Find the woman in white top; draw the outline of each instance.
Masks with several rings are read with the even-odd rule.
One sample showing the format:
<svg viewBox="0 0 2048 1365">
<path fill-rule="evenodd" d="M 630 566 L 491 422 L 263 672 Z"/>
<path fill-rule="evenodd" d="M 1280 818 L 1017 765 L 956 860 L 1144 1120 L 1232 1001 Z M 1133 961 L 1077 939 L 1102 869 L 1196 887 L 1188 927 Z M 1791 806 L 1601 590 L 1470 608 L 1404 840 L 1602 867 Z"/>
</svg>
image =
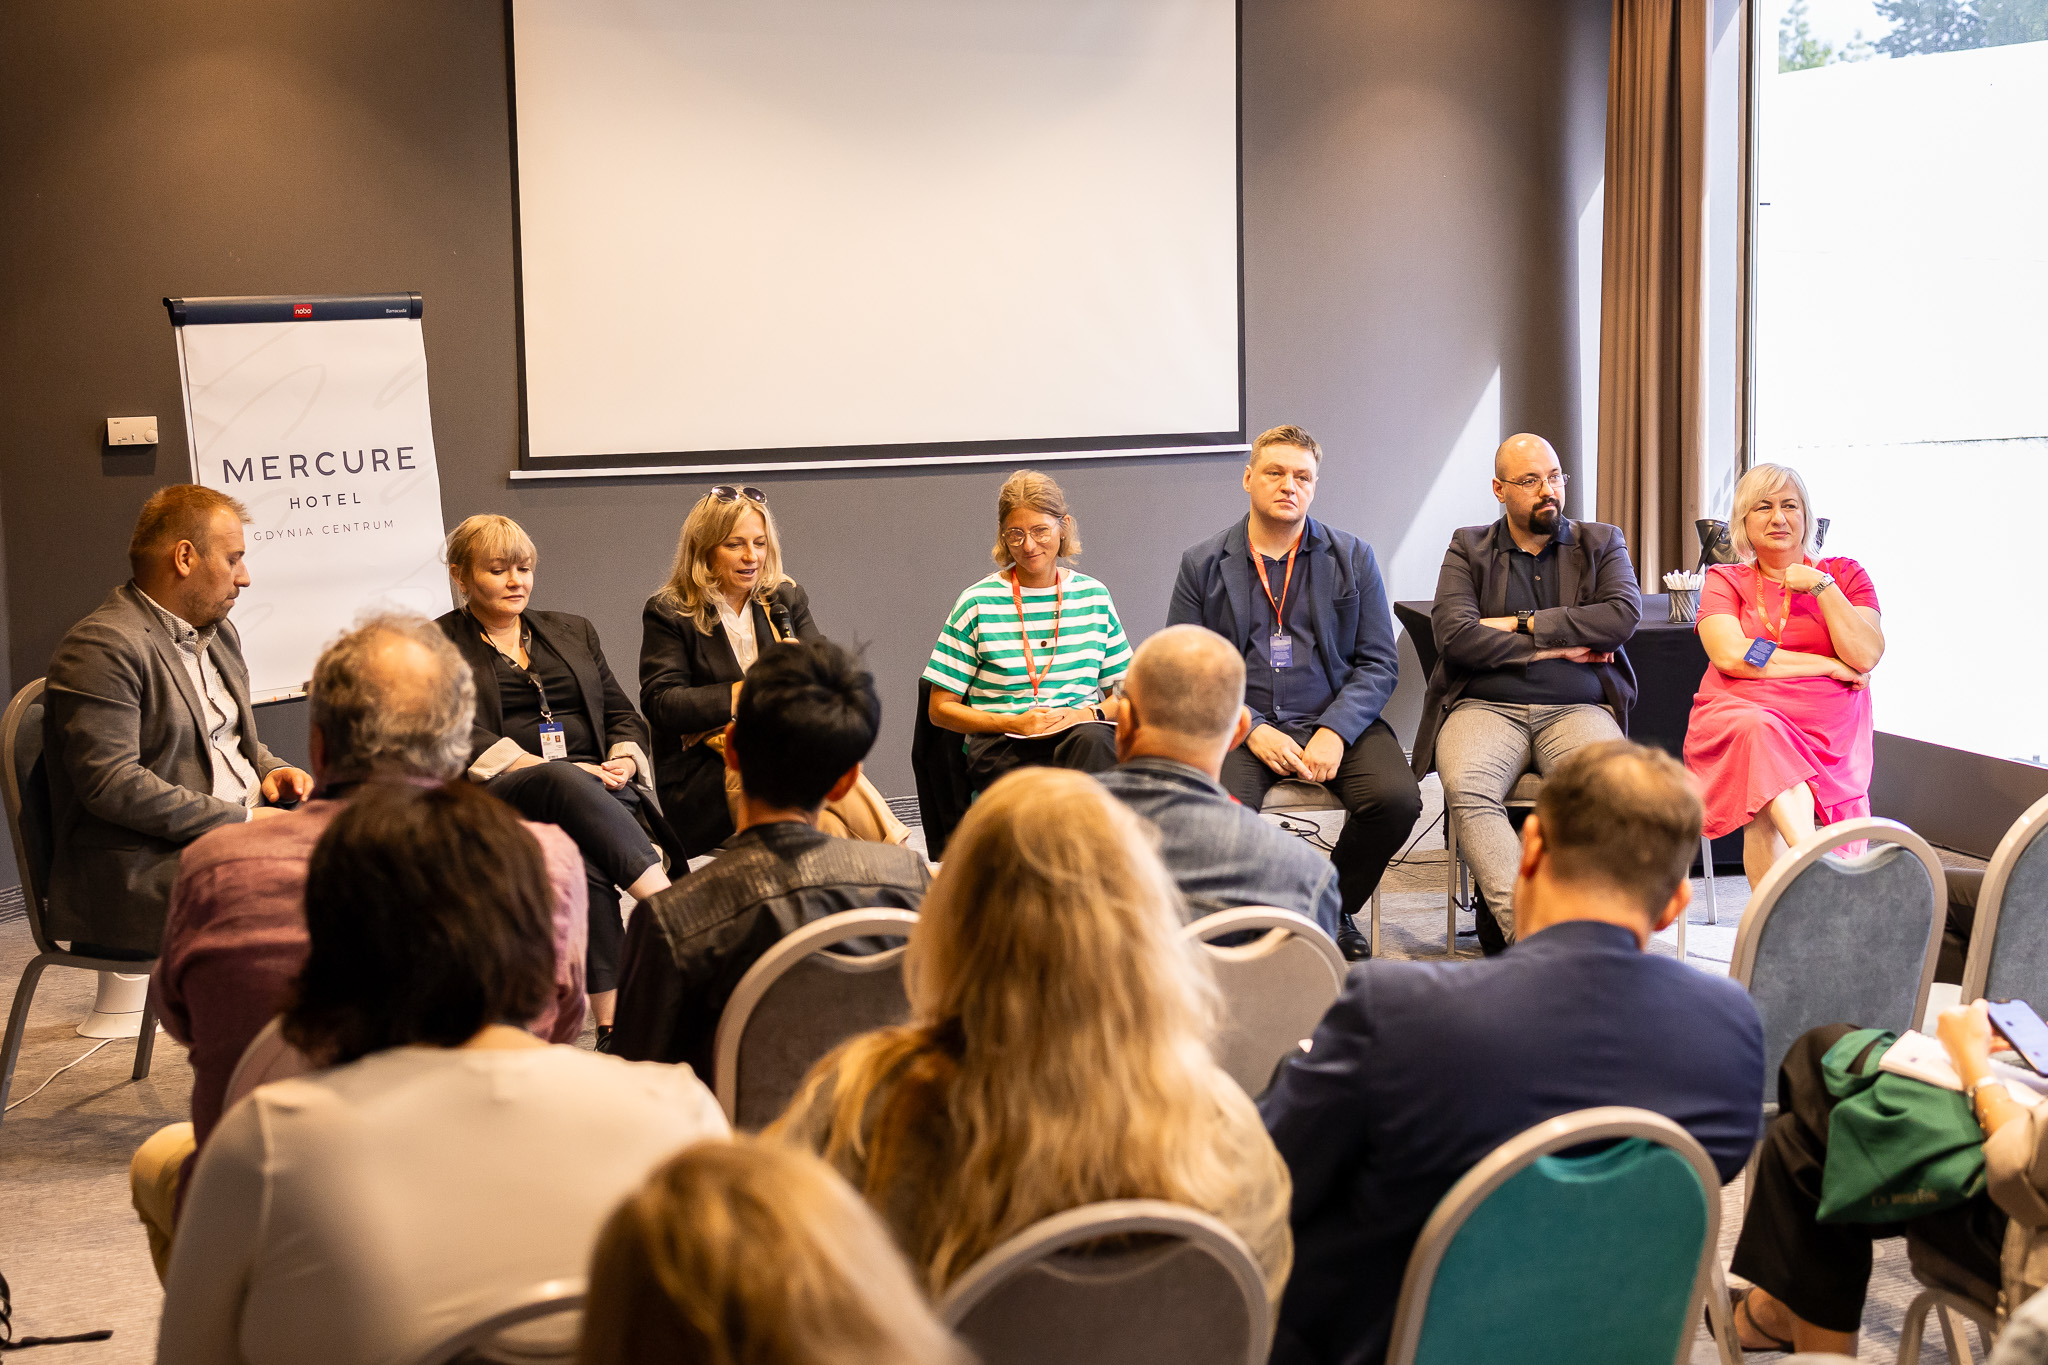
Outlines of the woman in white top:
<svg viewBox="0 0 2048 1365">
<path fill-rule="evenodd" d="M 553 952 L 542 854 L 509 807 L 470 785 L 383 786 L 359 792 L 314 849 L 306 884 L 309 955 L 282 1023 L 286 1039 L 333 1069 L 260 1088 L 223 1118 L 201 1159 L 184 1207 L 167 1279 L 158 1361 L 265 1365 L 367 1365 L 402 1361 L 542 1280 L 581 1274 L 608 1212 L 667 1156 L 688 1142 L 729 1133 L 711 1095 L 687 1067 L 638 1064 L 541 1042 L 517 1027 L 552 989 Z"/>
</svg>

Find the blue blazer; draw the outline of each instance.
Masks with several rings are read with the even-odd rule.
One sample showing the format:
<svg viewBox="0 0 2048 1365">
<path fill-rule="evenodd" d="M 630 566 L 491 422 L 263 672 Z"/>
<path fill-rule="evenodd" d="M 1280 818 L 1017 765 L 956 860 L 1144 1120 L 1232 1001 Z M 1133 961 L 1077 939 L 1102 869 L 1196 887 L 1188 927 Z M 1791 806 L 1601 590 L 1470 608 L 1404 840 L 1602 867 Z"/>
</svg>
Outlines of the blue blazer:
<svg viewBox="0 0 2048 1365">
<path fill-rule="evenodd" d="M 1314 618 L 1318 649 L 1334 697 L 1315 724 L 1337 733 L 1349 746 L 1375 721 L 1394 690 L 1398 676 L 1398 653 L 1386 591 L 1370 546 L 1358 538 L 1308 518 L 1301 553 L 1316 556 L 1311 581 L 1317 585 Z M 1199 624 L 1225 637 L 1245 651 L 1249 663 L 1258 656 L 1252 607 L 1255 575 L 1250 556 L 1247 518 L 1184 552 L 1169 606 L 1168 625 Z"/>
<path fill-rule="evenodd" d="M 1406 1262 L 1424 1222 L 1457 1179 L 1502 1142 L 1540 1121 L 1582 1108 L 1622 1104 L 1653 1110 L 1679 1123 L 1703 1144 L 1725 1182 L 1739 1172 L 1759 1133 L 1764 1069 L 1761 1023 L 1748 995 L 1732 981 L 1638 950 L 1633 934 L 1620 926 L 1572 920 L 1543 929 L 1494 958 L 1465 962 L 1365 962 L 1352 969 L 1345 992 L 1317 1029 L 1310 1053 L 1291 1062 L 1259 1107 L 1292 1175 L 1295 1262 L 1281 1306 L 1273 1365 L 1371 1365 L 1384 1359 Z"/>
</svg>

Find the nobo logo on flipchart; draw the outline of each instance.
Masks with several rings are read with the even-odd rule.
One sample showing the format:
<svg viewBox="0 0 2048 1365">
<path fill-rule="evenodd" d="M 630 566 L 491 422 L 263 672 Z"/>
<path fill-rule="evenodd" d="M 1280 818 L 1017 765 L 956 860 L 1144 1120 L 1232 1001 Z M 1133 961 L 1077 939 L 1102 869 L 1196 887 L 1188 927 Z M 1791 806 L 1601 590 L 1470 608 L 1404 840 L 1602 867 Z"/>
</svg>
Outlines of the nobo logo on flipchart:
<svg viewBox="0 0 2048 1365">
<path fill-rule="evenodd" d="M 313 306 L 308 303 L 293 304 L 293 318 L 311 318 L 313 313 Z"/>
</svg>

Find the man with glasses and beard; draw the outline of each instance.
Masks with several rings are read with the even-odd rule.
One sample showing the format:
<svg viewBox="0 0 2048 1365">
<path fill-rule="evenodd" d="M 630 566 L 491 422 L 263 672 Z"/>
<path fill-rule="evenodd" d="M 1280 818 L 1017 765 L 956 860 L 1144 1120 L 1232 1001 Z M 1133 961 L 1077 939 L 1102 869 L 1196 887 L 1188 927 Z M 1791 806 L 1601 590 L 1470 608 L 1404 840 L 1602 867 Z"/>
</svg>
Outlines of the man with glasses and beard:
<svg viewBox="0 0 2048 1365">
<path fill-rule="evenodd" d="M 1515 940 L 1513 893 L 1519 845 L 1503 802 L 1524 772 L 1549 773 L 1580 747 L 1621 737 L 1638 689 L 1622 647 L 1640 618 L 1640 597 L 1625 538 L 1615 526 L 1566 519 L 1562 504 L 1569 480 L 1549 442 L 1538 436 L 1518 433 L 1498 447 L 1492 489 L 1504 513 L 1492 524 L 1456 530 L 1443 563 L 1431 617 L 1437 654 L 1412 755 L 1418 778 L 1435 766 L 1441 774 L 1447 809 L 1458 821 L 1459 850 L 1473 871 L 1481 900 L 1475 917 L 1482 948 L 1491 955 Z"/>
</svg>

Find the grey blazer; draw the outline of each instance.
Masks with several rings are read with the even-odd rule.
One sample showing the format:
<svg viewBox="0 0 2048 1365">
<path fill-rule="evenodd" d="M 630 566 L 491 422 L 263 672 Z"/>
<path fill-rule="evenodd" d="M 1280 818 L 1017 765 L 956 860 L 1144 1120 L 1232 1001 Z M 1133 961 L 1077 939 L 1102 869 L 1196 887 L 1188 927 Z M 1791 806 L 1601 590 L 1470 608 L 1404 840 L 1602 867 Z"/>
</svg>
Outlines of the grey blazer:
<svg viewBox="0 0 2048 1365">
<path fill-rule="evenodd" d="M 54 853 L 48 891 L 47 930 L 51 937 L 153 958 L 160 944 L 168 897 L 182 847 L 212 828 L 248 818 L 242 808 L 213 796 L 213 757 L 203 729 L 203 706 L 174 644 L 146 600 L 132 584 L 123 584 L 66 635 L 49 665 L 45 703 L 45 765 L 50 791 Z M 235 627 L 223 621 L 209 650 L 238 707 L 242 751 L 260 777 L 288 764 L 259 743 L 247 675 Z"/>
</svg>

